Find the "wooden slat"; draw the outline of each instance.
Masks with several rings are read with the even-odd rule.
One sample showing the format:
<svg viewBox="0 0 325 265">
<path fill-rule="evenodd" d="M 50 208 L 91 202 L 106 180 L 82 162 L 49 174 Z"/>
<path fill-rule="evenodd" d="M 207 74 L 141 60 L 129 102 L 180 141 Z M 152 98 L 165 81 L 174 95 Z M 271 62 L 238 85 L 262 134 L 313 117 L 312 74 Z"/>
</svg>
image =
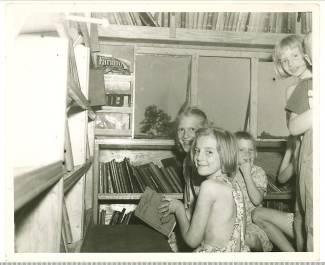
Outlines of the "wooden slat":
<svg viewBox="0 0 325 265">
<path fill-rule="evenodd" d="M 101 145 L 101 148 L 106 148 L 104 147 L 115 149 L 148 149 L 152 148 L 157 149 L 170 149 L 174 148 L 175 144 L 174 140 L 152 139 L 140 139 L 112 138 L 96 138 L 95 141 L 96 144 Z"/>
<path fill-rule="evenodd" d="M 250 58 L 256 56 L 262 60 L 269 61 L 273 60 L 271 56 L 273 49 L 272 47 L 268 48 L 252 47 L 240 47 L 242 46 L 234 47 L 227 47 L 211 45 L 195 45 L 176 43 L 158 43 L 136 42 L 136 43 L 129 41 L 108 40 L 104 39 L 106 40 L 101 40 L 101 44 L 106 46 L 113 45 L 130 46 L 135 46 L 135 53 L 137 54 L 146 53 L 159 54 L 159 51 L 165 52 L 166 49 L 170 54 L 189 55 L 199 52 L 200 54 L 209 56 L 212 52 L 212 57 L 214 52 L 225 52 L 228 57 L 240 57 L 240 55 L 244 55 L 242 57 Z M 234 53 L 236 55 L 231 55 Z"/>
<path fill-rule="evenodd" d="M 98 136 L 120 136 L 118 137 L 125 136 L 131 136 L 131 130 L 127 130 L 111 129 L 101 129 L 95 128 L 95 135 Z"/>
<path fill-rule="evenodd" d="M 191 62 L 191 73 L 189 73 L 191 76 L 191 105 L 197 105 L 198 103 L 198 86 L 199 68 L 199 58 L 198 54 L 194 54 L 192 57 Z"/>
<path fill-rule="evenodd" d="M 170 15 L 170 38 L 176 38 L 176 25 L 175 12 L 171 12 Z"/>
<path fill-rule="evenodd" d="M 97 193 L 98 195 L 99 179 L 99 155 L 99 144 L 96 143 L 96 139 L 95 141 L 94 146 L 94 154 L 93 173 L 93 202 L 92 200 L 93 206 L 92 204 L 93 212 L 93 216 L 94 224 L 97 224 L 98 220 L 98 210 L 99 212 L 98 203 L 98 198 Z"/>
<path fill-rule="evenodd" d="M 92 161 L 87 161 L 86 163 L 80 166 L 75 166 L 75 167 L 74 171 L 67 173 L 64 176 L 64 193 L 67 193 L 89 169 L 92 163 Z"/>
<path fill-rule="evenodd" d="M 249 122 L 250 132 L 255 139 L 257 138 L 257 123 L 258 115 L 257 117 L 258 106 L 257 108 L 258 100 L 258 58 L 253 57 L 255 58 L 251 58 L 250 65 L 250 73 L 251 78 L 250 87 L 250 109 Z"/>
<path fill-rule="evenodd" d="M 219 49 L 211 50 L 204 47 L 198 47 L 197 49 L 193 48 L 187 48 L 183 47 L 175 48 L 169 46 L 171 45 L 167 45 L 164 47 L 137 47 L 136 51 L 138 55 L 139 54 L 155 54 L 170 55 L 181 56 L 179 55 L 190 56 L 197 55 L 201 56 L 218 57 L 241 58 L 250 58 L 254 56 L 258 57 L 260 59 L 270 61 L 271 59 L 271 51 L 259 52 L 247 50 L 242 50 L 238 49 L 236 50 L 232 50 L 227 48 L 227 50 Z"/>
<path fill-rule="evenodd" d="M 60 251 L 62 226 L 62 212 L 63 202 L 62 198 L 63 194 L 63 180 L 61 177 L 58 182 L 50 187 L 46 194 L 42 195 L 36 200 L 28 204 L 20 210 L 15 212 L 15 252 L 26 253 L 35 253 L 39 252 L 48 253 L 56 253 Z M 34 183 L 34 186 L 29 188 L 33 189 L 37 188 L 37 183 Z"/>
<path fill-rule="evenodd" d="M 98 35 L 99 39 L 126 39 L 138 41 L 145 40 L 164 42 L 169 42 L 198 43 L 206 43 L 223 45 L 228 46 L 252 46 L 256 47 L 260 46 L 267 47 L 273 47 L 277 41 L 288 35 L 289 34 L 251 32 L 220 32 L 209 30 L 200 30 L 194 29 L 178 28 L 176 32 L 176 38 L 170 37 L 170 29 L 165 27 L 151 27 L 111 25 L 108 27 L 98 27 Z"/>
<path fill-rule="evenodd" d="M 37 196 L 52 186 L 61 179 L 64 173 L 63 164 L 62 160 L 57 162 L 33 171 L 19 175 L 14 177 L 14 206 L 15 212 L 27 203 L 34 199 Z"/>
<path fill-rule="evenodd" d="M 292 199 L 292 193 L 290 192 L 270 192 L 272 193 L 268 193 L 264 198 L 264 200 L 288 200 Z"/>
<path fill-rule="evenodd" d="M 101 200 L 139 200 L 142 194 L 143 193 L 123 193 L 113 194 L 105 193 L 102 193 L 98 194 L 98 199 Z M 183 199 L 183 194 L 181 193 L 164 193 L 164 195 L 168 198 L 179 199 Z"/>
</svg>

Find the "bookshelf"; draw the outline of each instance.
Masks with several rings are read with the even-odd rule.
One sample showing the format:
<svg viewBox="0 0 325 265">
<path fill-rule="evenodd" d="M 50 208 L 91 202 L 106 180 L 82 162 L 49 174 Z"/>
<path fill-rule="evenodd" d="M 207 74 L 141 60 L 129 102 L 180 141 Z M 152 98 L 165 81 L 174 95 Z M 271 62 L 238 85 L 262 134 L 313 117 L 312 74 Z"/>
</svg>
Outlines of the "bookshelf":
<svg viewBox="0 0 325 265">
<path fill-rule="evenodd" d="M 16 121 L 10 128 L 13 135 L 14 220 L 15 224 L 14 249 L 10 251 L 20 253 L 53 252 L 67 252 L 74 251 L 84 236 L 87 225 L 90 219 L 87 215 L 86 194 L 92 191 L 86 186 L 87 178 L 91 178 L 92 158 L 91 153 L 93 141 L 87 140 L 93 137 L 93 133 L 88 133 L 88 128 L 92 128 L 96 113 L 91 109 L 88 99 L 88 91 L 90 56 L 89 38 L 86 24 L 68 20 L 63 14 L 54 13 L 45 17 L 29 16 L 24 25 L 17 30 L 18 34 L 12 41 L 13 47 L 9 63 L 9 70 L 10 100 L 15 103 L 12 112 Z M 72 33 L 81 28 L 81 33 L 76 36 Z M 21 78 L 16 78 L 17 72 Z"/>
<path fill-rule="evenodd" d="M 93 185 L 94 189 L 93 208 L 93 213 L 94 223 L 97 224 L 99 214 L 100 204 L 124 204 L 137 203 L 139 200 L 142 193 L 105 193 L 99 192 L 100 188 L 99 169 L 100 163 L 114 160 L 118 161 L 122 161 L 125 157 L 129 158 L 131 165 L 139 165 L 153 162 L 158 165 L 161 165 L 161 160 L 167 158 L 174 157 L 174 140 L 146 139 L 115 138 L 101 137 L 96 137 L 95 140 L 94 165 L 94 174 Z M 183 198 L 183 193 L 166 193 L 166 196 L 179 199 Z"/>
</svg>

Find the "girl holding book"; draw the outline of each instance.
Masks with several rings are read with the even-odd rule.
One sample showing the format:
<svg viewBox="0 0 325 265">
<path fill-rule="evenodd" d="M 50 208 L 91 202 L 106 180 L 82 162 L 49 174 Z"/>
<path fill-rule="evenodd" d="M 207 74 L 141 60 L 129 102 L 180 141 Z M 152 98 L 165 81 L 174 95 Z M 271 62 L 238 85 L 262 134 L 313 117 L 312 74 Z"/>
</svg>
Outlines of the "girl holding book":
<svg viewBox="0 0 325 265">
<path fill-rule="evenodd" d="M 244 206 L 241 192 L 237 184 L 233 184 L 232 180 L 237 170 L 237 161 L 238 151 L 235 137 L 230 132 L 216 128 L 209 127 L 198 129 L 193 143 L 191 149 L 191 158 L 199 175 L 205 178 L 201 185 L 191 220 L 187 215 L 185 206 L 181 201 L 164 197 L 161 206 L 158 208 L 162 217 L 162 223 L 169 214 L 175 214 L 182 236 L 185 241 L 191 248 L 195 248 L 195 252 L 232 252 L 249 251 L 244 239 L 245 229 Z"/>
</svg>

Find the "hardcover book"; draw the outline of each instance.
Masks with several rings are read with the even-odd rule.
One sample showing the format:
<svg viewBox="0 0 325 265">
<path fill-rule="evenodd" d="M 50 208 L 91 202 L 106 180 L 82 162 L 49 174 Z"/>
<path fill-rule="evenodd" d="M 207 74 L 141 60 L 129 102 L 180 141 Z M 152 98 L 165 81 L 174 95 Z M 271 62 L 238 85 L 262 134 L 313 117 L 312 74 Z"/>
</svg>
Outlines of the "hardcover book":
<svg viewBox="0 0 325 265">
<path fill-rule="evenodd" d="M 135 211 L 135 215 L 144 222 L 146 223 L 159 232 L 168 237 L 169 237 L 174 228 L 176 224 L 176 220 L 174 215 L 169 215 L 163 223 L 161 220 L 161 215 L 158 210 L 158 208 L 161 204 L 163 195 L 158 193 L 154 191 L 148 187 L 146 187 L 145 191 L 142 195 L 139 203 Z"/>
</svg>

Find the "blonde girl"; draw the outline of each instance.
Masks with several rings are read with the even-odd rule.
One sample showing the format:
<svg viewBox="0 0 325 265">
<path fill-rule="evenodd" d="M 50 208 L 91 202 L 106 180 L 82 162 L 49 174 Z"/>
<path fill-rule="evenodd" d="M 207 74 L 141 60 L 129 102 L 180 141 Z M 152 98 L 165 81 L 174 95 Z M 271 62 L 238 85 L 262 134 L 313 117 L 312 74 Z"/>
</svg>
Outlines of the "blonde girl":
<svg viewBox="0 0 325 265">
<path fill-rule="evenodd" d="M 186 243 L 197 252 L 237 252 L 249 250 L 244 241 L 245 223 L 243 202 L 241 193 L 237 185 L 233 184 L 232 181 L 237 168 L 237 156 L 238 152 L 235 137 L 229 132 L 221 129 L 213 128 L 202 128 L 197 130 L 196 137 L 194 140 L 191 151 L 191 156 L 196 169 L 199 175 L 205 178 L 201 185 L 197 201 L 194 210 L 192 218 L 190 220 L 186 214 L 185 205 L 179 200 L 164 198 L 159 210 L 162 215 L 162 221 L 170 214 L 175 214 L 183 238 Z"/>
</svg>

